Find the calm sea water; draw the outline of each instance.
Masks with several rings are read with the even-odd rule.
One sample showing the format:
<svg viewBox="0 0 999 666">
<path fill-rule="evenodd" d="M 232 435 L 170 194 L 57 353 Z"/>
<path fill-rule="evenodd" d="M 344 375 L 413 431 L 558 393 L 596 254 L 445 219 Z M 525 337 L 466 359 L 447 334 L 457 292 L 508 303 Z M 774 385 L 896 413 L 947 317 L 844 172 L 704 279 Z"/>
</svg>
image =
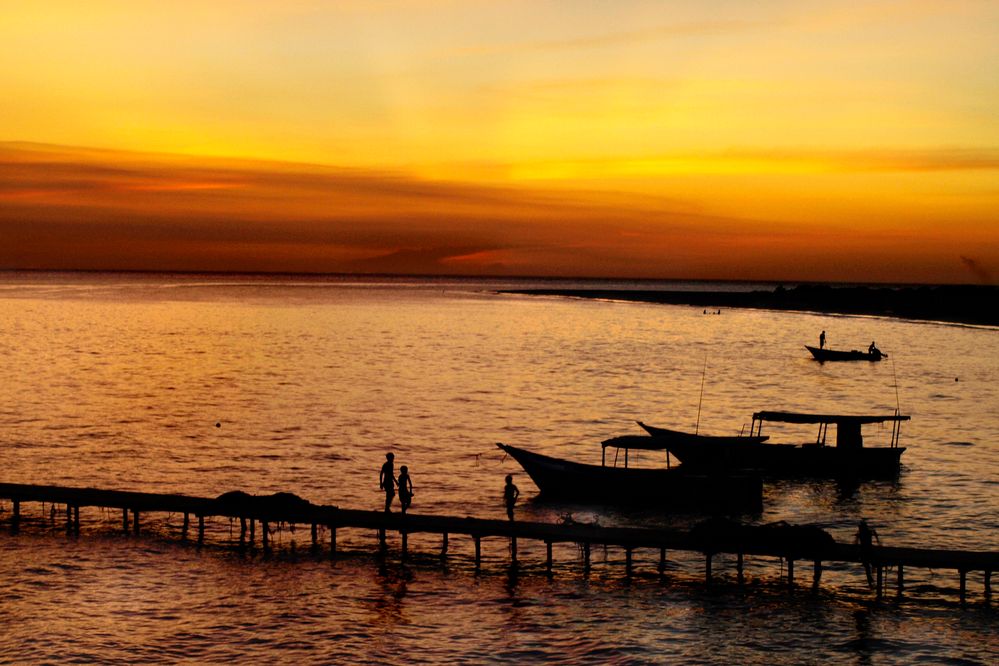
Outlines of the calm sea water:
<svg viewBox="0 0 999 666">
<path fill-rule="evenodd" d="M 288 490 L 316 503 L 374 509 L 381 504 L 376 475 L 386 450 L 410 468 L 415 487 L 414 512 L 501 518 L 503 477 L 512 472 L 525 497 L 517 512 L 526 519 L 555 521 L 565 514 L 606 525 L 689 526 L 704 517 L 540 503 L 530 479 L 493 445 L 497 440 L 596 464 L 602 438 L 640 432 L 633 421 L 735 435 L 759 409 L 912 414 L 902 433 L 904 469 L 898 481 L 844 487 L 831 482 L 767 483 L 764 513 L 745 520 L 819 523 L 841 540 L 851 538 L 857 519 L 867 516 L 887 544 L 999 550 L 999 334 L 993 329 L 869 318 L 741 310 L 705 316 L 700 308 L 499 295 L 496 288 L 532 286 L 527 282 L 134 275 L 8 274 L 0 278 L 0 419 L 1 481 L 76 485 L 214 496 L 236 488 L 257 494 Z M 472 544 L 453 537 L 447 562 L 438 562 L 435 538 L 413 537 L 411 562 L 373 557 L 374 534 L 341 533 L 345 556 L 334 562 L 308 554 L 309 530 L 283 525 L 274 557 L 241 555 L 231 548 L 232 524 L 215 520 L 202 550 L 177 542 L 178 515 L 153 517 L 139 539 L 117 535 L 120 516 L 84 509 L 83 537 L 71 538 L 45 523 L 47 507 L 26 506 L 31 522 L 17 537 L 0 530 L 0 662 L 121 662 L 518 663 L 542 661 L 593 663 L 998 663 L 996 606 L 983 603 L 981 574 L 969 576 L 969 604 L 957 605 L 955 572 L 907 572 L 906 596 L 875 601 L 855 566 L 827 569 L 820 591 L 781 589 L 779 560 L 748 558 L 748 586 L 733 585 L 734 565 L 722 557 L 714 564 L 719 584 L 704 590 L 701 559 L 676 554 L 662 580 L 656 573 L 658 553 L 636 553 L 636 576 L 624 579 L 622 551 L 599 551 L 590 577 L 583 577 L 580 554 L 571 546 L 556 547 L 555 577 L 543 576 L 544 546 L 521 544 L 519 575 L 509 572 L 506 543 L 486 540 L 482 573 L 471 567 Z M 891 359 L 879 364 L 816 364 L 804 349 L 823 329 L 832 348 L 865 348 L 873 338 Z M 769 430 L 775 441 L 814 440 L 812 428 L 793 426 Z M 886 444 L 891 429 L 865 430 L 870 445 Z M 638 465 L 661 465 L 661 456 L 645 453 Z M 0 502 L 0 521 L 9 518 L 10 504 Z"/>
</svg>

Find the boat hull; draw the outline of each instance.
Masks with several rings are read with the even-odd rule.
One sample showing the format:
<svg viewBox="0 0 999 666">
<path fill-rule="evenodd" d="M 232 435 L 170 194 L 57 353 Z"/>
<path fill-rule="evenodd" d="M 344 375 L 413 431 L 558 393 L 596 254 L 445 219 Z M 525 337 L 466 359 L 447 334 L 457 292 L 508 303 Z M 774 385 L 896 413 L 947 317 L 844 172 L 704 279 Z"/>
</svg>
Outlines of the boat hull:
<svg viewBox="0 0 999 666">
<path fill-rule="evenodd" d="M 814 359 L 820 362 L 833 361 L 861 361 L 878 362 L 887 356 L 881 352 L 877 351 L 873 353 L 856 350 L 847 351 L 835 350 L 814 347 L 805 345 L 806 349 L 811 353 Z"/>
<path fill-rule="evenodd" d="M 652 426 L 639 421 L 638 425 L 644 429 L 652 437 L 665 441 L 676 441 L 693 444 L 702 443 L 729 444 L 758 444 L 768 440 L 769 436 L 748 435 L 744 436 L 723 436 L 703 435 Z"/>
<path fill-rule="evenodd" d="M 543 499 L 604 504 L 637 505 L 664 510 L 754 513 L 762 510 L 762 482 L 758 475 L 746 475 L 692 474 L 683 469 L 642 469 L 583 464 L 543 455 L 512 446 L 497 444 L 501 448 L 518 462 L 536 485 Z"/>
<path fill-rule="evenodd" d="M 667 450 L 685 465 L 694 470 L 719 472 L 754 471 L 766 476 L 783 477 L 860 478 L 891 478 L 899 474 L 900 458 L 906 447 L 846 448 L 813 444 L 796 445 L 792 444 L 694 443 L 676 441 L 670 443 Z"/>
</svg>

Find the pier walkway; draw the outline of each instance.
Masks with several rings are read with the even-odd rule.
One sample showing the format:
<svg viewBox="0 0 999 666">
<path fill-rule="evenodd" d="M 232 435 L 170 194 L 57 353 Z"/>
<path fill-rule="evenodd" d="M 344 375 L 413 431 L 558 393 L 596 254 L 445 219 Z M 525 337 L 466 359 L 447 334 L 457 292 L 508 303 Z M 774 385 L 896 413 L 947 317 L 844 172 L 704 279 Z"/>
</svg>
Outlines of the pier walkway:
<svg viewBox="0 0 999 666">
<path fill-rule="evenodd" d="M 441 536 L 441 557 L 447 557 L 449 535 L 469 536 L 475 543 L 475 567 L 481 566 L 481 540 L 487 538 L 509 539 L 511 565 L 517 565 L 517 540 L 533 540 L 547 545 L 546 569 L 550 574 L 553 566 L 552 543 L 577 543 L 582 550 L 584 570 L 589 571 L 591 546 L 612 546 L 624 549 L 626 574 L 631 576 L 634 550 L 658 550 L 660 573 L 665 569 L 667 551 L 699 552 L 705 556 L 705 583 L 711 584 L 713 555 L 736 555 L 738 580 L 743 581 L 743 556 L 748 555 L 780 557 L 787 562 L 787 584 L 794 586 L 795 561 L 813 564 L 813 587 L 819 584 L 824 562 L 867 563 L 876 574 L 877 595 L 884 594 L 886 569 L 894 568 L 898 590 L 904 587 L 904 570 L 918 568 L 956 571 L 959 576 L 961 601 L 965 601 L 967 573 L 982 571 L 986 601 L 991 601 L 991 574 L 999 565 L 999 551 L 966 551 L 880 546 L 864 551 L 860 546 L 823 539 L 797 539 L 801 533 L 739 528 L 746 532 L 711 532 L 597 526 L 583 523 L 543 523 L 344 509 L 335 506 L 315 505 L 288 492 L 258 497 L 237 491 L 214 498 L 56 486 L 0 483 L 0 499 L 13 503 L 8 525 L 15 534 L 22 525 L 22 504 L 30 502 L 51 504 L 51 519 L 63 520 L 68 533 L 80 534 L 80 507 L 95 507 L 121 510 L 123 532 L 140 534 L 142 515 L 153 513 L 184 514 L 180 537 L 187 540 L 195 529 L 198 543 L 205 541 L 205 518 L 220 517 L 240 520 L 240 545 L 256 547 L 256 524 L 260 524 L 260 545 L 270 550 L 270 525 L 280 523 L 311 525 L 312 548 L 319 550 L 319 526 L 329 529 L 330 556 L 337 556 L 337 530 L 347 528 L 372 529 L 380 549 L 386 549 L 386 532 L 400 533 L 402 558 L 407 556 L 409 534 L 426 533 Z"/>
</svg>

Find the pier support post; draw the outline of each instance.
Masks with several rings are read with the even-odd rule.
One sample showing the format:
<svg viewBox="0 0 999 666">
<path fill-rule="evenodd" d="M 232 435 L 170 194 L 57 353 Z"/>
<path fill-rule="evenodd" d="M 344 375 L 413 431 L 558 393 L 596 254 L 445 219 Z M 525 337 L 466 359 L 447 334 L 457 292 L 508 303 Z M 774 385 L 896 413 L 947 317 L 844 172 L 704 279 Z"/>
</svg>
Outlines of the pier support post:
<svg viewBox="0 0 999 666">
<path fill-rule="evenodd" d="M 202 545 L 204 541 L 205 527 L 205 520 L 203 515 L 198 515 L 198 546 Z"/>
<path fill-rule="evenodd" d="M 255 547 L 255 526 L 256 520 L 251 517 L 249 521 L 250 537 L 250 547 L 253 548 Z"/>
<path fill-rule="evenodd" d="M 446 558 L 448 552 L 449 544 L 449 538 L 447 532 L 443 532 L 442 537 L 442 544 L 441 548 L 440 557 L 442 559 Z"/>
<path fill-rule="evenodd" d="M 795 560 L 791 558 L 787 558 L 787 583 L 789 588 L 794 588 L 794 564 Z"/>
<path fill-rule="evenodd" d="M 589 542 L 585 542 L 583 546 L 584 566 L 584 575 L 588 575 L 590 571 L 591 555 L 591 545 Z"/>
<path fill-rule="evenodd" d="M 740 585 L 744 583 L 744 556 L 742 552 L 738 552 L 737 555 L 737 580 Z"/>
<path fill-rule="evenodd" d="M 511 566 L 517 566 L 517 537 L 513 536 L 510 541 L 511 561 Z"/>
<path fill-rule="evenodd" d="M 705 553 L 705 582 L 706 586 L 710 587 L 711 583 L 712 573 L 712 553 Z"/>
<path fill-rule="evenodd" d="M 820 560 L 816 559 L 813 564 L 813 582 L 812 586 L 813 590 L 817 590 L 819 586 L 821 580 L 823 569 L 822 563 Z"/>
<path fill-rule="evenodd" d="M 240 529 L 239 546 L 241 550 L 245 548 L 246 544 L 247 526 L 246 519 L 243 515 L 240 518 Z"/>
<path fill-rule="evenodd" d="M 74 506 L 73 513 L 73 528 L 74 534 L 78 536 L 80 532 L 80 509 L 78 505 Z"/>
<path fill-rule="evenodd" d="M 262 529 L 261 527 L 262 537 L 262 546 L 265 551 L 269 551 L 270 547 L 269 542 L 269 524 L 265 521 L 261 521 Z"/>
<path fill-rule="evenodd" d="M 137 510 L 133 509 L 132 514 L 133 512 L 133 530 L 135 535 L 138 536 L 140 533 L 140 516 Z"/>
<path fill-rule="evenodd" d="M 900 595 L 904 589 L 904 567 L 900 562 L 897 566 L 897 590 Z"/>
<path fill-rule="evenodd" d="M 311 529 L 312 549 L 314 551 L 318 550 L 318 526 L 314 521 L 311 525 Z"/>
<path fill-rule="evenodd" d="M 479 570 L 481 566 L 481 537 L 477 535 L 473 535 L 475 550 L 475 569 Z"/>
<path fill-rule="evenodd" d="M 331 554 L 331 558 L 335 558 L 337 553 L 337 529 L 336 525 L 331 525 L 329 526 L 331 534 L 330 540 Z"/>
<path fill-rule="evenodd" d="M 551 541 L 546 541 L 546 572 L 548 576 L 551 576 L 553 571 L 553 546 Z"/>
<path fill-rule="evenodd" d="M 630 578 L 632 575 L 632 559 L 633 561 L 632 554 L 633 549 L 630 547 L 626 547 L 625 551 L 625 555 L 626 577 Z"/>
<path fill-rule="evenodd" d="M 66 531 L 71 534 L 73 525 L 72 522 L 72 506 L 67 503 L 66 508 Z"/>
<path fill-rule="evenodd" d="M 960 600 L 962 604 L 966 602 L 966 585 L 967 571 L 963 569 L 959 570 L 960 582 Z"/>
<path fill-rule="evenodd" d="M 129 533 L 129 524 L 128 509 L 123 507 L 122 512 L 122 522 L 123 530 L 126 535 Z"/>
<path fill-rule="evenodd" d="M 189 513 L 185 512 L 184 514 L 181 535 L 182 540 L 185 541 L 188 539 L 189 524 L 190 520 Z"/>
<path fill-rule="evenodd" d="M 15 533 L 19 530 L 20 517 L 20 502 L 17 498 L 13 500 L 12 516 L 11 531 Z"/>
</svg>

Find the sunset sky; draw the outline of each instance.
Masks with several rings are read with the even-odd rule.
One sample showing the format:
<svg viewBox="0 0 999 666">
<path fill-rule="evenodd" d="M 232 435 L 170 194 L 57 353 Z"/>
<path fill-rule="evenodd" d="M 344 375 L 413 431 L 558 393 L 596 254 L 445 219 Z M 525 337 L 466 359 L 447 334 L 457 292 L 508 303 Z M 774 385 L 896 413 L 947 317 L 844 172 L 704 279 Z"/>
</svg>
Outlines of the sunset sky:
<svg viewBox="0 0 999 666">
<path fill-rule="evenodd" d="M 956 0 L 841 2 L 775 1 L 574 2 L 386 1 L 12 2 L 0 2 L 0 268 L 215 270 L 585 276 L 717 279 L 997 283 L 999 274 L 999 2 Z"/>
</svg>

